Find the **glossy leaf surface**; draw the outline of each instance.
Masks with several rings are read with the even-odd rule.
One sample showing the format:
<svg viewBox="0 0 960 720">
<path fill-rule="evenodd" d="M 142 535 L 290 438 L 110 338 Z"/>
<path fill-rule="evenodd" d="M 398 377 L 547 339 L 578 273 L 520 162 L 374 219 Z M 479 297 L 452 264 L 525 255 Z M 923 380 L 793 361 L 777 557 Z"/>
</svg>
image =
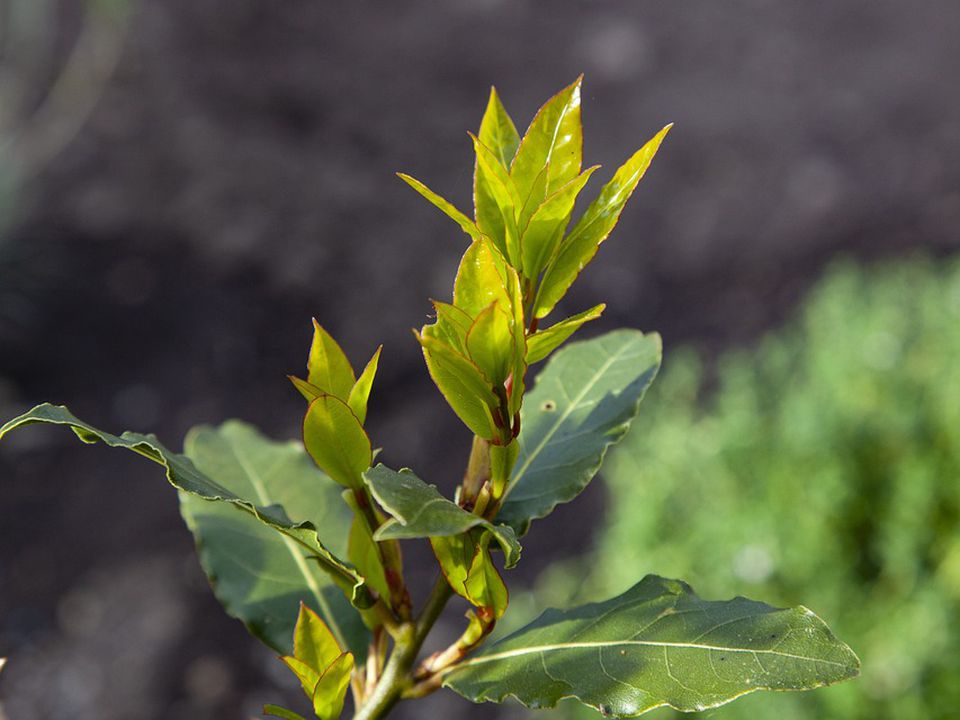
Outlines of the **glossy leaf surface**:
<svg viewBox="0 0 960 720">
<path fill-rule="evenodd" d="M 854 652 L 832 634 L 820 618 L 805 608 L 779 609 L 740 597 L 726 602 L 701 601 L 687 584 L 650 575 L 619 597 L 565 611 L 549 610 L 531 624 L 481 652 L 447 674 L 444 684 L 472 701 L 501 701 L 512 695 L 529 708 L 553 707 L 562 698 L 573 697 L 609 716 L 633 717 L 663 705 L 690 712 L 716 707 L 757 689 L 796 690 L 815 688 L 857 676 L 860 664 Z"/>
<path fill-rule="evenodd" d="M 347 400 L 349 406 L 356 416 L 362 426 L 365 423 L 368 403 L 372 386 L 378 367 L 379 360 L 382 350 L 382 344 L 377 349 L 350 391 Z"/>
<path fill-rule="evenodd" d="M 664 138 L 672 126 L 668 124 L 617 170 L 612 180 L 603 187 L 597 199 L 591 203 L 564 241 L 557 256 L 549 266 L 543 278 L 536 302 L 535 316 L 539 318 L 546 316 L 563 296 L 584 267 L 592 260 L 599 246 L 614 228 L 626 203 L 649 167 Z"/>
<path fill-rule="evenodd" d="M 579 174 L 582 161 L 582 129 L 580 107 L 580 95 L 581 78 L 562 90 L 544 104 L 533 119 L 520 144 L 511 169 L 511 174 L 521 198 L 527 197 L 539 173 L 549 165 L 545 192 L 547 196 Z"/>
<path fill-rule="evenodd" d="M 319 609 L 341 641 L 365 655 L 366 630 L 340 588 L 349 591 L 358 601 L 369 596 L 361 578 L 327 549 L 326 539 L 337 552 L 348 523 L 336 490 L 314 466 L 297 443 L 268 441 L 247 425 L 232 420 L 217 429 L 199 427 L 187 437 L 187 456 L 171 453 L 154 436 L 126 433 L 119 437 L 100 431 L 76 418 L 65 407 L 44 404 L 0 427 L 0 437 L 23 424 L 42 423 L 70 426 L 84 442 L 102 441 L 109 446 L 129 449 L 166 467 L 168 481 L 181 491 L 181 510 L 196 538 L 201 562 L 211 580 L 215 593 L 229 614 L 243 621 L 254 635 L 281 652 L 289 651 L 298 604 L 302 600 Z M 318 535 L 317 527 L 324 528 L 324 542 Z M 292 507 L 293 517 L 288 515 L 284 505 Z"/>
<path fill-rule="evenodd" d="M 618 330 L 590 340 L 573 343 L 557 352 L 538 376 L 533 390 L 527 394 L 523 406 L 519 456 L 497 520 L 511 525 L 523 534 L 531 520 L 547 516 L 557 504 L 572 500 L 584 489 L 599 469 L 607 449 L 622 438 L 639 409 L 639 405 L 660 364 L 661 344 L 659 336 L 634 330 Z"/>
<path fill-rule="evenodd" d="M 458 535 L 480 526 L 490 531 L 505 553 L 507 567 L 513 567 L 519 559 L 521 549 L 515 533 L 509 526 L 496 526 L 475 514 L 468 512 L 442 495 L 434 485 L 428 485 L 408 469 L 402 469 L 398 472 L 379 464 L 365 473 L 367 484 L 377 501 L 393 518 L 379 528 L 375 536 L 377 540 L 421 538 Z"/>
<path fill-rule="evenodd" d="M 303 422 L 303 439 L 305 448 L 320 468 L 339 484 L 353 488 L 362 487 L 362 474 L 372 463 L 372 448 L 370 440 L 358 418 L 344 401 L 332 395 L 322 395 L 310 403 Z"/>
</svg>

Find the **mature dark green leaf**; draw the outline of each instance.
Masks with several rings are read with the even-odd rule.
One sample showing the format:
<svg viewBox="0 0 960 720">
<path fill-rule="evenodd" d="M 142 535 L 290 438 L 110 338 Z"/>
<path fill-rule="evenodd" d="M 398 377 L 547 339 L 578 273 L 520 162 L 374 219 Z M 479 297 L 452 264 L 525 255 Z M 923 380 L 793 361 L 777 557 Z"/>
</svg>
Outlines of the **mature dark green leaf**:
<svg viewBox="0 0 960 720">
<path fill-rule="evenodd" d="M 502 103 L 495 88 L 491 88 L 488 104 L 482 119 L 478 135 L 480 141 L 492 150 L 503 167 L 509 169 L 518 147 L 520 140 L 519 135 L 513 122 Z"/>
<path fill-rule="evenodd" d="M 582 160 L 582 130 L 580 106 L 580 89 L 582 78 L 578 78 L 574 83 L 562 90 L 544 104 L 533 119 L 520 144 L 511 168 L 511 174 L 520 197 L 525 199 L 540 172 L 549 165 L 546 187 L 547 196 L 579 174 Z"/>
<path fill-rule="evenodd" d="M 76 418 L 65 407 L 44 404 L 0 427 L 0 438 L 21 425 L 44 423 L 69 426 L 86 443 L 101 441 L 110 446 L 128 449 L 165 466 L 169 482 L 181 491 L 181 506 L 185 519 L 197 538 L 201 561 L 212 581 L 215 592 L 230 614 L 246 623 L 251 632 L 279 651 L 288 651 L 299 601 L 304 600 L 320 611 L 343 642 L 365 654 L 365 629 L 337 586 L 351 593 L 357 602 L 369 603 L 369 592 L 354 570 L 331 553 L 318 535 L 317 526 L 324 528 L 333 544 L 345 533 L 346 520 L 335 510 L 341 506 L 336 489 L 312 464 L 298 444 L 270 442 L 242 423 L 230 422 L 218 429 L 203 428 L 192 431 L 187 440 L 188 457 L 170 452 L 153 436 L 126 432 L 120 437 L 98 430 Z M 291 519 L 284 506 L 296 514 Z"/>
<path fill-rule="evenodd" d="M 535 304 L 535 317 L 540 318 L 545 317 L 565 294 L 582 269 L 592 260 L 599 246 L 614 228 L 626 203 L 649 167 L 662 142 L 672 125 L 668 125 L 658 133 L 617 170 L 612 180 L 603 187 L 597 199 L 591 203 L 562 244 L 559 252 L 545 272 Z"/>
<path fill-rule="evenodd" d="M 805 608 L 779 609 L 740 597 L 724 602 L 702 601 L 686 583 L 650 575 L 625 593 L 610 600 L 564 611 L 548 610 L 534 622 L 455 667 L 446 676 L 443 683 L 474 702 L 501 701 L 511 695 L 531 708 L 553 707 L 560 700 L 571 696 L 609 716 L 632 717 L 665 705 L 690 712 L 716 707 L 755 690 L 798 690 L 815 688 L 857 676 L 860 662 L 851 649 L 835 637 L 821 619 Z"/>
<path fill-rule="evenodd" d="M 410 176 L 403 173 L 396 173 L 399 177 L 459 225 L 464 232 L 474 239 L 480 239 L 481 233 L 477 225 L 451 203 L 432 191 L 421 182 Z"/>
<path fill-rule="evenodd" d="M 365 473 L 364 477 L 377 502 L 393 517 L 375 533 L 376 540 L 421 538 L 459 535 L 479 526 L 490 531 L 504 551 L 506 568 L 513 567 L 519 559 L 521 549 L 513 529 L 504 525 L 497 526 L 478 516 L 465 510 L 440 494 L 436 486 L 426 484 L 408 469 L 402 469 L 398 472 L 379 464 Z"/>
<path fill-rule="evenodd" d="M 558 504 L 570 501 L 583 490 L 599 469 L 607 448 L 621 439 L 638 411 L 643 395 L 659 368 L 661 353 L 660 336 L 633 330 L 618 330 L 590 340 L 573 343 L 557 352 L 539 375 L 532 391 L 527 394 L 523 405 L 519 455 L 498 520 L 525 532 L 531 520 L 544 517 Z"/>
</svg>

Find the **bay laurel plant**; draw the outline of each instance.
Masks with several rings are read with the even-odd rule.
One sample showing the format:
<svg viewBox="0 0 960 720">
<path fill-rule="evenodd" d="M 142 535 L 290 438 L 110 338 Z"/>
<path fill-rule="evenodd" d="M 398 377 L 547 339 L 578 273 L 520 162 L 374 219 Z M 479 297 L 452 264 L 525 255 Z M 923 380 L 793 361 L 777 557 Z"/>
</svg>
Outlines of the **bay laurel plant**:
<svg viewBox="0 0 960 720">
<path fill-rule="evenodd" d="M 509 605 L 504 573 L 520 561 L 520 539 L 536 520 L 577 496 L 597 473 L 608 448 L 623 437 L 661 363 L 659 336 L 626 328 L 557 349 L 584 324 L 600 316 L 603 304 L 551 323 L 547 319 L 611 231 L 669 131 L 666 126 L 626 161 L 573 222 L 575 203 L 597 167 L 583 169 L 579 79 L 543 104 L 522 138 L 493 90 L 477 134 L 471 136 L 475 153 L 472 219 L 411 176 L 399 176 L 460 226 L 466 246 L 453 285 L 452 302 L 433 302 L 433 322 L 414 332 L 430 375 L 455 414 L 474 434 L 461 484 L 451 499 L 410 471 L 380 464 L 364 424 L 381 348 L 358 373 L 332 336 L 315 320 L 306 378 L 290 378 L 307 403 L 301 443 L 276 442 L 237 420 L 190 431 L 182 454 L 171 452 L 152 435 L 106 433 L 75 417 L 63 406 L 43 404 L 0 427 L 0 436 L 29 423 L 67 425 L 83 440 L 131 450 L 163 466 L 179 497 L 183 517 L 196 539 L 201 562 L 224 609 L 275 651 L 298 679 L 317 719 L 340 718 L 349 692 L 355 720 L 384 718 L 400 700 L 419 698 L 446 686 L 472 702 L 516 700 L 531 708 L 548 708 L 571 697 L 609 716 L 631 717 L 665 704 L 687 712 L 714 707 L 756 690 L 809 689 L 856 676 L 860 661 L 806 608 L 780 609 L 742 598 L 721 602 L 702 600 L 682 581 L 648 575 L 618 597 L 566 610 L 549 610 L 527 626 L 480 650 Z M 405 579 L 401 542 L 427 540 L 439 565 L 435 585 L 415 608 Z M 470 606 L 460 635 L 452 644 L 425 656 L 421 650 L 442 610 L 455 594 Z M 301 714 L 269 704 L 264 713 L 289 720 Z M 528 383 L 528 368 L 552 356 L 533 383 Z"/>
</svg>

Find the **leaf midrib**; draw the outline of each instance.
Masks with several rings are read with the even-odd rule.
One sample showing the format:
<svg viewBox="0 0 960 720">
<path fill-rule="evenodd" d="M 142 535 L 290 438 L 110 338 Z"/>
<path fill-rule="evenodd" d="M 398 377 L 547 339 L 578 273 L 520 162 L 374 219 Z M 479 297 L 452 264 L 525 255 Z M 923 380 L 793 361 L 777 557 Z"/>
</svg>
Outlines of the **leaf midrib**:
<svg viewBox="0 0 960 720">
<path fill-rule="evenodd" d="M 605 373 L 615 361 L 635 344 L 635 340 L 624 345 L 611 355 L 597 371 L 576 397 L 571 399 L 567 408 L 543 437 L 538 445 L 527 457 L 524 463 L 509 484 L 504 494 L 504 504 L 513 490 L 553 436 L 578 407 L 580 402 Z"/>
<path fill-rule="evenodd" d="M 756 649 L 709 645 L 698 643 L 691 643 L 644 640 L 625 640 L 621 641 L 604 641 L 561 643 L 530 646 L 472 658 L 446 670 L 445 674 L 476 665 L 537 653 L 545 653 L 577 649 L 600 649 L 608 647 L 639 646 L 667 648 L 680 648 L 737 653 L 746 653 L 770 655 L 812 662 L 820 662 L 839 667 L 849 667 L 846 663 L 819 658 L 788 653 L 773 649 Z"/>
<path fill-rule="evenodd" d="M 321 590 L 303 555 L 300 551 L 295 541 L 284 534 L 280 534 L 284 544 L 315 598 L 322 611 L 326 621 L 335 635 L 341 647 L 346 647 L 345 638 L 334 613 L 323 595 Z M 243 456 L 239 448 L 231 442 L 230 447 L 238 463 L 248 478 L 258 498 L 260 504 L 266 505 L 273 504 L 264 484 L 260 474 L 247 458 Z"/>
</svg>

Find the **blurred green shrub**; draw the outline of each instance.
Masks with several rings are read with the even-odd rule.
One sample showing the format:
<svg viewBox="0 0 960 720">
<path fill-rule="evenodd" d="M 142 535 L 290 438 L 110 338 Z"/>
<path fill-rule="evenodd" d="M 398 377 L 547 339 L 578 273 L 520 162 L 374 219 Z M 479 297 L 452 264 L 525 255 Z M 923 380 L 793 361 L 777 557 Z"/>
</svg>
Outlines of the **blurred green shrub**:
<svg viewBox="0 0 960 720">
<path fill-rule="evenodd" d="M 693 352 L 666 354 L 665 369 L 627 439 L 604 467 L 611 501 L 609 520 L 590 563 L 594 582 L 584 582 L 582 573 L 552 572 L 553 594 L 576 594 L 576 589 L 557 587 L 567 581 L 601 596 L 624 589 L 639 571 L 688 578 L 704 598 L 746 594 L 787 606 L 802 601 L 824 617 L 863 659 L 862 679 L 814 693 L 756 695 L 709 713 L 710 718 L 922 720 L 957 718 L 960 706 L 960 261 L 917 260 L 865 270 L 849 263 L 834 266 L 813 292 L 793 326 L 769 336 L 753 351 L 724 356 L 710 380 Z"/>
</svg>

